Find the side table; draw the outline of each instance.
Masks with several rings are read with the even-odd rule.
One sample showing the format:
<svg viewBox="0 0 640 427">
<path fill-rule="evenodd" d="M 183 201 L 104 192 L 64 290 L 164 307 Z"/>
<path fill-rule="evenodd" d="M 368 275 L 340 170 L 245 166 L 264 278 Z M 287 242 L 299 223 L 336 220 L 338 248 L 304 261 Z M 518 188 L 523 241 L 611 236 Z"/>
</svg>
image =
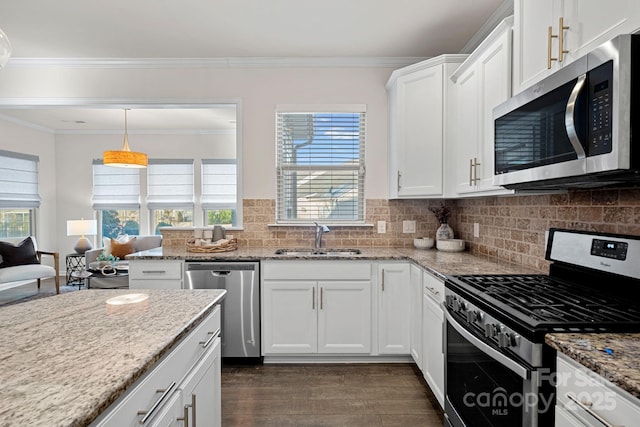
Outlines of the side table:
<svg viewBox="0 0 640 427">
<path fill-rule="evenodd" d="M 79 290 L 82 285 L 86 283 L 87 290 L 88 289 L 89 289 L 90 284 L 90 279 L 93 274 L 90 272 L 86 270 L 82 269 L 83 270 L 78 270 L 71 273 L 72 278 L 76 279 L 78 283 L 74 282 L 73 285 L 77 284 Z"/>
<path fill-rule="evenodd" d="M 82 284 L 84 280 L 80 280 L 76 277 L 72 276 L 72 273 L 79 271 L 85 270 L 85 254 L 71 253 L 66 255 L 66 284 L 69 285 Z"/>
</svg>

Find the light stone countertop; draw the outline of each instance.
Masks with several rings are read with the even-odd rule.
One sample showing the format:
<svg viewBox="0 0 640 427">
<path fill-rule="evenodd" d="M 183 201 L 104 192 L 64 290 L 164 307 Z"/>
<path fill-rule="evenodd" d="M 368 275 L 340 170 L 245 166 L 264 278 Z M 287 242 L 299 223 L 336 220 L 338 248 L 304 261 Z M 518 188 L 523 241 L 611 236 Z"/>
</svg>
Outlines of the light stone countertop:
<svg viewBox="0 0 640 427">
<path fill-rule="evenodd" d="M 0 308 L 0 385 L 0 426 L 84 426 L 90 423 L 163 356 L 183 337 L 203 320 L 223 298 L 226 290 L 85 290 L 45 298 Z M 143 293 L 149 296 L 146 301 L 117 308 L 105 302 L 112 297 L 133 293 Z"/>
<path fill-rule="evenodd" d="M 640 353 L 640 334 L 636 333 L 552 333 L 546 335 L 545 340 L 548 345 L 598 374 L 634 396 L 640 399 L 640 361 L 637 357 Z M 611 354 L 604 349 L 611 349 Z"/>
<path fill-rule="evenodd" d="M 329 260 L 412 261 L 442 278 L 447 275 L 464 274 L 540 274 L 540 272 L 511 263 L 468 252 L 444 252 L 434 249 L 422 250 L 410 248 L 390 248 L 386 247 L 368 248 L 361 248 L 363 254 L 357 255 L 308 255 L 302 256 L 274 255 L 275 248 L 253 247 L 241 247 L 234 251 L 217 253 L 190 253 L 186 249 L 158 248 L 129 255 L 127 259 L 159 260 L 164 259 L 195 261 L 245 261 L 276 260 Z"/>
</svg>

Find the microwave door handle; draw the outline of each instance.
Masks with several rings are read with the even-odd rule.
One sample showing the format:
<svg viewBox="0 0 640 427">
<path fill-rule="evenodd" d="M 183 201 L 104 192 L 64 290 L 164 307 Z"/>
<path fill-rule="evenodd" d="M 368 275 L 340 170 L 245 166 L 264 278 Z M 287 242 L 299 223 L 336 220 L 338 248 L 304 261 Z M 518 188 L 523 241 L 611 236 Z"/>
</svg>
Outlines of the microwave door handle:
<svg viewBox="0 0 640 427">
<path fill-rule="evenodd" d="M 584 86 L 586 79 L 586 73 L 578 77 L 577 82 L 572 91 L 566 106 L 565 117 L 565 125 L 569 140 L 573 148 L 577 155 L 578 159 L 584 159 L 586 156 L 584 149 L 578 137 L 575 126 L 575 112 L 576 102 L 581 90 Z"/>
</svg>

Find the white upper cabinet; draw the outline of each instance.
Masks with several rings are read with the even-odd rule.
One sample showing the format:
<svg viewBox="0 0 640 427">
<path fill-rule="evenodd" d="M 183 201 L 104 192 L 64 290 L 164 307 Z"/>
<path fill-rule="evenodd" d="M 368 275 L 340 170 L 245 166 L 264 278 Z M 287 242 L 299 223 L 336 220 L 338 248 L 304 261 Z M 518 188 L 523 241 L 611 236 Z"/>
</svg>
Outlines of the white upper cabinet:
<svg viewBox="0 0 640 427">
<path fill-rule="evenodd" d="M 484 194 L 509 194 L 513 191 L 493 185 L 494 165 L 494 131 L 493 108 L 508 99 L 511 93 L 512 18 L 507 18 L 488 36 L 472 54 L 455 72 L 451 78 L 455 83 L 456 107 L 456 132 L 451 144 L 447 145 L 445 156 L 448 181 L 454 184 L 447 193 L 449 197 Z"/>
<path fill-rule="evenodd" d="M 612 0 L 605 2 L 598 0 L 514 0 L 514 31 L 513 94 L 517 93 L 541 80 L 562 66 L 582 56 L 599 45 L 620 34 L 637 32 L 640 28 L 640 9 L 636 0 Z"/>
<path fill-rule="evenodd" d="M 451 96 L 452 84 L 448 77 L 466 57 L 466 55 L 444 55 L 394 71 L 387 84 L 389 103 L 389 198 L 417 198 L 442 197 L 444 193 L 443 172 L 443 148 L 450 136 L 451 125 L 447 112 Z"/>
</svg>

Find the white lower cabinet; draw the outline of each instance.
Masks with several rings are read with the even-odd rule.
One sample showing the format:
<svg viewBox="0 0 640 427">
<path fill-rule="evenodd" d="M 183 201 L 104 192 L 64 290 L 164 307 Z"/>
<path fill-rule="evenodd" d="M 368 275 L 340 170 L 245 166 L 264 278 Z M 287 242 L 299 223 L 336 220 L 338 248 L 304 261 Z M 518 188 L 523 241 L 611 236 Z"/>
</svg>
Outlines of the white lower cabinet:
<svg viewBox="0 0 640 427">
<path fill-rule="evenodd" d="M 424 271 L 423 276 L 423 295 L 422 300 L 423 318 L 423 350 L 422 354 L 423 360 L 423 374 L 426 381 L 442 407 L 444 407 L 444 341 L 443 327 L 444 323 L 444 313 L 441 304 L 444 299 L 444 283 L 429 273 Z"/>
<path fill-rule="evenodd" d="M 184 269 L 184 262 L 181 260 L 138 260 L 134 259 L 129 261 L 129 289 L 182 289 Z"/>
<path fill-rule="evenodd" d="M 603 377 L 576 362 L 563 354 L 559 354 L 557 358 L 555 426 L 560 427 L 623 426 L 636 426 L 640 417 L 640 400 L 608 381 Z"/>
<path fill-rule="evenodd" d="M 262 296 L 263 302 L 262 319 L 263 355 L 283 354 L 369 354 L 371 350 L 371 264 L 367 263 L 310 261 L 311 262 L 294 261 L 295 265 L 285 262 L 262 262 Z M 339 276 L 346 279 L 338 280 Z"/>
<path fill-rule="evenodd" d="M 147 425 L 152 426 L 184 426 L 184 415 L 188 416 L 192 427 L 195 413 L 197 425 L 206 426 L 221 426 L 220 368 L 220 308 L 219 306 L 191 332 L 186 336 L 166 355 L 93 422 L 90 426 L 111 427 L 119 427 Z M 195 399 L 197 408 L 191 407 Z"/>
<path fill-rule="evenodd" d="M 410 264 L 404 263 L 388 263 L 378 264 L 378 350 L 380 354 L 397 354 L 410 355 L 410 350 L 410 301 L 411 296 L 410 273 Z"/>
</svg>

